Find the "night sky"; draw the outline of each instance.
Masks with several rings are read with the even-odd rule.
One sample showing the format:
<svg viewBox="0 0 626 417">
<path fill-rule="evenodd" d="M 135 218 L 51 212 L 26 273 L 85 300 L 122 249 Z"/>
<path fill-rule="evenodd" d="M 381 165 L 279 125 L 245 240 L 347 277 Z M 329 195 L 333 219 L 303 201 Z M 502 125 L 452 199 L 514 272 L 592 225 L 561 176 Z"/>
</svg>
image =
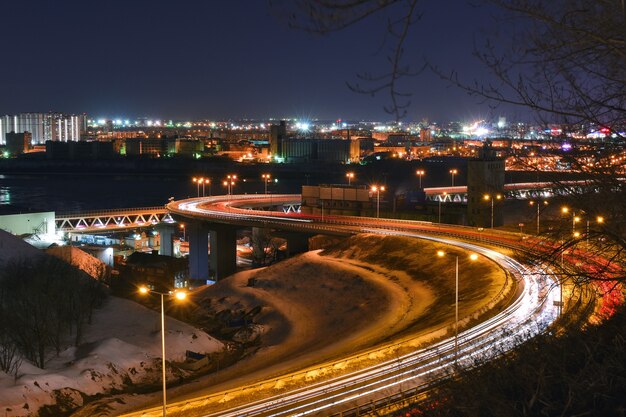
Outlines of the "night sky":
<svg viewBox="0 0 626 417">
<path fill-rule="evenodd" d="M 0 68 L 0 114 L 52 111 L 75 113 L 85 112 L 94 117 L 209 118 L 213 119 L 287 117 L 356 120 L 391 120 L 382 108 L 388 101 L 385 95 L 372 97 L 352 93 L 346 86 L 346 81 L 354 81 L 357 71 L 386 71 L 385 50 L 379 51 L 385 28 L 385 16 L 376 16 L 344 31 L 323 36 L 293 30 L 265 0 L 127 1 L 15 0 L 3 3 L 0 36 L 3 40 L 2 64 Z M 424 9 L 424 20 L 412 29 L 406 53 L 417 64 L 425 58 L 443 68 L 455 69 L 469 79 L 484 76 L 482 66 L 472 55 L 473 43 L 480 39 L 480 30 L 490 27 L 492 16 L 484 7 L 475 7 L 464 1 L 430 1 Z M 494 110 L 451 86 L 431 72 L 404 82 L 404 89 L 415 94 L 407 119 L 440 121 L 516 115 L 500 108 Z"/>
</svg>

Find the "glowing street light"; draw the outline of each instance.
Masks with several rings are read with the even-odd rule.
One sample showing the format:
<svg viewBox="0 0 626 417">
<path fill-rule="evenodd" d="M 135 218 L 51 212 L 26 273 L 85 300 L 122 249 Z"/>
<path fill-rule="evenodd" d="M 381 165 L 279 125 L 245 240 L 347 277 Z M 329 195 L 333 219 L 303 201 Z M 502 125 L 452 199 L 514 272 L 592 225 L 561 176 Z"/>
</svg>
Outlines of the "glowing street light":
<svg viewBox="0 0 626 417">
<path fill-rule="evenodd" d="M 236 175 L 228 174 L 226 180 L 224 180 L 223 185 L 227 187 L 227 189 L 228 195 L 231 195 L 234 187 L 237 176 Z"/>
<path fill-rule="evenodd" d="M 452 169 L 448 172 L 451 174 L 451 185 L 454 186 L 454 178 L 458 171 L 457 169 Z"/>
<path fill-rule="evenodd" d="M 166 356 L 165 349 L 165 325 L 164 302 L 164 296 L 172 296 L 180 301 L 186 299 L 187 293 L 183 291 L 178 291 L 165 293 L 154 291 L 145 286 L 139 287 L 139 292 L 145 295 L 152 292 L 160 295 L 161 305 L 161 330 L 162 364 L 162 379 L 163 401 L 162 413 L 163 417 L 166 417 L 167 413 L 166 406 L 167 408 L 166 389 L 166 365 L 165 360 Z"/>
<path fill-rule="evenodd" d="M 261 176 L 264 181 L 264 187 L 265 185 L 264 192 L 266 195 L 268 192 L 268 182 L 270 181 L 271 177 L 271 175 L 269 174 L 262 174 Z"/>
<path fill-rule="evenodd" d="M 197 184 L 197 197 L 199 197 L 200 193 L 199 191 L 200 183 L 201 178 L 192 177 L 192 181 Z"/>
<path fill-rule="evenodd" d="M 350 187 L 351 183 L 351 180 L 354 179 L 355 175 L 354 172 L 349 172 L 345 174 L 348 179 L 348 184 Z"/>
<path fill-rule="evenodd" d="M 502 195 L 498 194 L 494 196 L 488 194 L 484 194 L 484 199 L 488 201 L 491 200 L 491 224 L 490 228 L 493 229 L 494 225 L 494 200 L 498 200 L 502 199 Z"/>
<path fill-rule="evenodd" d="M 184 224 L 180 224 L 180 229 L 182 229 L 183 233 L 183 240 L 186 240 L 186 231 L 185 226 Z"/>
<path fill-rule="evenodd" d="M 587 250 L 589 247 L 589 243 L 590 225 L 590 221 L 591 220 L 587 219 L 586 224 L 586 244 Z M 604 217 L 602 216 L 597 216 L 596 219 L 596 223 L 601 224 L 605 223 L 604 222 Z"/>
<path fill-rule="evenodd" d="M 455 328 L 454 351 L 454 361 L 456 367 L 458 352 L 458 338 L 459 304 L 459 255 L 450 255 L 455 257 Z M 442 258 L 448 254 L 442 250 L 437 251 L 437 257 Z M 478 255 L 476 253 L 472 253 L 469 257 L 470 261 L 475 261 L 478 259 Z"/>
<path fill-rule="evenodd" d="M 374 192 L 376 192 L 377 196 L 377 202 L 376 217 L 379 218 L 379 214 L 380 196 L 380 192 L 382 191 L 384 192 L 385 191 L 385 187 L 383 186 L 379 186 L 375 185 L 371 187 L 371 191 Z"/>
<path fill-rule="evenodd" d="M 209 184 L 209 195 L 211 195 L 210 186 L 211 183 L 210 178 L 198 177 L 194 177 L 193 176 L 192 181 L 197 184 L 197 195 L 199 198 L 200 194 L 200 186 L 202 183 L 202 192 L 203 198 L 205 195 L 205 184 Z"/>
<path fill-rule="evenodd" d="M 421 191 L 422 187 L 422 178 L 425 174 L 425 170 L 424 170 L 421 169 L 416 171 L 416 175 L 418 175 L 419 179 L 419 188 Z"/>
<path fill-rule="evenodd" d="M 575 210 L 574 212 L 572 209 L 572 233 L 575 233 L 576 229 L 576 223 L 580 221 L 581 220 L 580 217 L 576 216 Z M 564 206 L 563 206 L 561 210 L 563 214 L 568 214 L 570 210 L 568 207 Z"/>
<path fill-rule="evenodd" d="M 537 212 L 536 216 L 537 228 L 537 235 L 541 234 L 540 233 L 540 206 L 539 201 L 531 201 L 529 202 L 530 206 L 536 205 Z M 544 207 L 548 205 L 548 202 L 544 200 L 543 203 Z"/>
</svg>

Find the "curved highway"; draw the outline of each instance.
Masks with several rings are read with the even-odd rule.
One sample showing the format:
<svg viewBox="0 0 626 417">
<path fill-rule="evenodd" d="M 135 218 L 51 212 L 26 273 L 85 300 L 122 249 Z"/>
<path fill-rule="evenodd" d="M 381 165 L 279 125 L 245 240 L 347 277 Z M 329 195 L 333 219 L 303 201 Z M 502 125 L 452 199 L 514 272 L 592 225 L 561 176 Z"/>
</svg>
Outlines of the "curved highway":
<svg viewBox="0 0 626 417">
<path fill-rule="evenodd" d="M 254 391 L 267 384 L 281 387 L 281 378 L 276 378 L 233 391 L 216 393 L 168 405 L 168 414 L 191 416 L 263 416 L 356 415 L 356 407 L 390 398 L 400 391 L 422 392 L 441 379 L 453 374 L 457 367 L 470 367 L 494 357 L 546 329 L 559 316 L 554 301 L 559 300 L 561 288 L 548 270 L 523 265 L 511 258 L 491 249 L 459 239 L 488 240 L 492 243 L 512 247 L 520 245 L 520 236 L 493 234 L 487 236 L 476 229 L 420 222 L 345 216 L 320 216 L 295 213 L 268 212 L 259 209 L 269 202 L 273 205 L 300 202 L 300 196 L 289 195 L 255 196 L 225 196 L 174 201 L 167 205 L 168 210 L 181 217 L 249 226 L 260 226 L 321 233 L 350 234 L 361 232 L 398 235 L 431 240 L 456 246 L 478 253 L 493 260 L 513 274 L 519 284 L 519 291 L 507 308 L 490 318 L 460 333 L 456 351 L 453 337 L 443 340 L 425 348 L 328 380 L 289 391 L 258 401 L 224 409 L 233 397 L 249 390 Z M 160 406 L 127 416 L 159 416 L 162 411 Z M 339 361 L 319 365 L 318 368 L 335 366 Z M 284 384 L 292 377 L 286 374 Z"/>
</svg>

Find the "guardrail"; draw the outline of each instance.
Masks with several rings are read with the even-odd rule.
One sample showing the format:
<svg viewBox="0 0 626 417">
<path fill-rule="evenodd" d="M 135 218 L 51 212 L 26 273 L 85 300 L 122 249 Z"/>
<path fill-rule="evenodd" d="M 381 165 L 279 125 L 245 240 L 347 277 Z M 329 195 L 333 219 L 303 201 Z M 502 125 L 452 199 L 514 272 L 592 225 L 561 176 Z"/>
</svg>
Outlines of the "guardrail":
<svg viewBox="0 0 626 417">
<path fill-rule="evenodd" d="M 168 210 L 163 206 L 153 206 L 149 207 L 131 208 L 114 209 L 100 210 L 82 211 L 61 213 L 57 213 L 55 216 L 56 219 L 63 218 L 95 217 L 111 215 L 118 214 L 122 215 L 125 214 L 131 214 L 151 212 L 165 212 Z"/>
</svg>

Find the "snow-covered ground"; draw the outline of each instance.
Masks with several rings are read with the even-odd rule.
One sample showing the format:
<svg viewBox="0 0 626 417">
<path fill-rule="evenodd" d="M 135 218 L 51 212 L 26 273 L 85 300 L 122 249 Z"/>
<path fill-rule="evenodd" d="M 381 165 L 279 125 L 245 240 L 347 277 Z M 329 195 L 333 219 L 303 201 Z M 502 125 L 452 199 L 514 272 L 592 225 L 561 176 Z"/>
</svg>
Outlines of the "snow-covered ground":
<svg viewBox="0 0 626 417">
<path fill-rule="evenodd" d="M 35 256 L 39 256 L 43 253 L 36 248 L 4 230 L 0 229 L 0 266 L 4 263 L 11 261 L 17 261 L 21 259 L 29 259 Z"/>
<path fill-rule="evenodd" d="M 66 403 L 70 409 L 83 403 L 83 395 L 107 394 L 114 390 L 123 390 L 132 385 L 149 382 L 159 384 L 161 376 L 160 363 L 161 351 L 160 314 L 131 301 L 115 297 L 109 297 L 102 308 L 95 310 L 91 324 L 86 326 L 82 344 L 77 347 L 69 346 L 60 355 L 48 361 L 44 370 L 40 369 L 23 360 L 16 378 L 0 371 L 0 415 L 7 417 L 33 415 L 44 405 Z M 166 356 L 168 361 L 183 362 L 186 350 L 201 353 L 214 352 L 223 349 L 223 344 L 200 330 L 167 316 L 166 321 Z M 31 259 L 36 256 L 42 256 L 42 252 L 12 235 L 0 230 L 0 264 L 15 259 Z M 77 250 L 72 252 L 71 261 L 85 270 L 92 272 L 98 267 L 89 263 L 98 260 Z"/>
<path fill-rule="evenodd" d="M 131 301 L 115 297 L 109 297 L 104 307 L 95 311 L 92 325 L 87 326 L 82 345 L 78 347 L 69 347 L 47 363 L 47 368 L 42 370 L 24 362 L 19 371 L 18 379 L 0 372 L 0 411 L 7 416 L 25 416 L 46 404 L 55 404 L 61 392 L 74 398 L 78 405 L 82 404 L 80 392 L 89 396 L 127 388 L 131 385 L 145 382 L 158 383 L 160 376 L 161 339 L 159 314 Z M 205 333 L 180 321 L 166 317 L 166 355 L 168 361 L 183 362 L 186 350 L 202 353 L 210 353 L 221 349 L 223 344 Z"/>
</svg>

